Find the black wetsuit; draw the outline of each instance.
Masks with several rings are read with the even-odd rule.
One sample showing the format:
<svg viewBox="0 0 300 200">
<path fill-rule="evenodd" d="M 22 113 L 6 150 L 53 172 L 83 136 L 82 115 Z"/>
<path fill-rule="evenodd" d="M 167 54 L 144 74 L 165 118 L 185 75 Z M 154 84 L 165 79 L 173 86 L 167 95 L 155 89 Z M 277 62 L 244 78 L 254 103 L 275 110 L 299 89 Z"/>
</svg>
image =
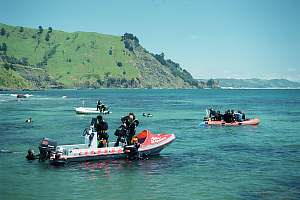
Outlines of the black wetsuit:
<svg viewBox="0 0 300 200">
<path fill-rule="evenodd" d="M 209 110 L 210 112 L 209 117 L 213 119 L 214 121 L 215 119 L 215 115 L 216 117 L 217 112 L 211 109 Z"/>
<path fill-rule="evenodd" d="M 223 116 L 223 118 L 226 123 L 230 123 L 233 122 L 232 115 L 231 114 L 226 112 Z"/>
<path fill-rule="evenodd" d="M 222 119 L 222 115 L 220 113 L 216 113 L 215 118 L 216 121 L 221 121 Z"/>
<path fill-rule="evenodd" d="M 116 130 L 114 134 L 114 135 L 118 137 L 116 141 L 114 146 L 117 147 L 115 146 L 119 146 L 119 143 L 123 137 L 124 139 L 126 135 L 126 127 L 125 129 L 124 125 L 122 125 L 117 129 Z"/>
<path fill-rule="evenodd" d="M 107 143 L 108 141 L 109 136 L 107 132 L 108 128 L 108 123 L 103 120 L 103 121 L 98 122 L 96 125 L 96 129 L 98 137 L 97 138 L 98 141 L 105 140 L 106 140 Z M 103 147 L 103 143 L 100 142 L 98 146 L 98 148 L 99 148 Z"/>
<path fill-rule="evenodd" d="M 106 106 L 103 104 L 101 104 L 100 107 L 100 111 L 103 112 L 106 110 Z"/>
<path fill-rule="evenodd" d="M 140 146 L 140 144 L 138 143 L 134 143 L 136 144 L 129 145 L 125 147 L 125 151 L 126 149 L 130 151 L 126 152 L 127 154 L 128 159 L 131 160 L 136 160 L 141 158 L 138 150 Z"/>
<path fill-rule="evenodd" d="M 135 128 L 138 126 L 139 122 L 139 121 L 135 119 L 135 116 L 133 120 L 134 121 L 130 121 L 129 116 L 124 116 L 126 117 L 121 118 L 122 123 L 127 125 L 125 127 L 126 131 L 126 135 L 127 145 L 130 145 L 131 144 L 131 140 L 132 138 L 135 134 Z"/>
<path fill-rule="evenodd" d="M 97 111 L 100 110 L 101 102 L 99 100 L 97 103 Z"/>
</svg>

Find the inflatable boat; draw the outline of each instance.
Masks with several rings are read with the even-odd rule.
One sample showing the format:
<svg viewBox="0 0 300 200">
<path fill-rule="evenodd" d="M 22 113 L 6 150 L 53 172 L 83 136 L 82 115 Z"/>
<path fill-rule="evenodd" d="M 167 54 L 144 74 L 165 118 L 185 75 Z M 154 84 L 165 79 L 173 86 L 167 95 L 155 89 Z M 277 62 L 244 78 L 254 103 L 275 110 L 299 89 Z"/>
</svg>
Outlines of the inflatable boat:
<svg viewBox="0 0 300 200">
<path fill-rule="evenodd" d="M 96 109 L 98 108 L 83 107 L 77 107 L 76 109 L 75 107 L 75 112 L 78 114 L 109 114 L 112 113 L 108 110 L 101 111 Z"/>
<path fill-rule="evenodd" d="M 132 156 L 132 149 L 136 150 L 139 157 L 147 157 L 159 154 L 164 148 L 175 140 L 175 134 L 153 134 L 148 130 L 144 130 L 137 135 L 139 147 L 134 149 L 135 145 L 127 145 L 122 142 L 120 146 L 114 147 L 115 142 L 110 142 L 107 147 L 98 148 L 97 133 L 94 129 L 93 124 L 89 129 L 85 131 L 84 138 L 85 136 L 85 143 L 83 144 L 61 145 L 57 145 L 57 142 L 48 138 L 43 138 L 39 146 L 40 155 L 35 156 L 33 150 L 28 150 L 28 153 L 26 157 L 29 160 L 33 160 L 38 157 L 40 161 L 44 161 L 49 160 L 50 164 L 59 165 L 71 162 L 87 161 L 94 160 L 112 159 L 129 158 Z"/>
<path fill-rule="evenodd" d="M 207 120 L 202 122 L 201 125 L 213 125 L 228 126 L 232 126 L 249 125 L 257 125 L 261 122 L 260 121 L 258 118 L 254 118 L 252 119 L 248 119 L 244 121 L 240 122 L 235 121 L 235 122 L 230 123 L 226 123 L 224 120 L 218 121 Z"/>
</svg>

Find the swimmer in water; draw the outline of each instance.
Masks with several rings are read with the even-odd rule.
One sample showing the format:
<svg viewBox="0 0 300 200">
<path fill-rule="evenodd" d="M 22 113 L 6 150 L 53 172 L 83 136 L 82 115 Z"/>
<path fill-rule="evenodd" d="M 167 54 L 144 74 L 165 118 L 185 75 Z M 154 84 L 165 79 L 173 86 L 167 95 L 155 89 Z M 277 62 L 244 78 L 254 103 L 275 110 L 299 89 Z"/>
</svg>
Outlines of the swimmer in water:
<svg viewBox="0 0 300 200">
<path fill-rule="evenodd" d="M 31 119 L 33 118 L 29 117 L 30 118 L 25 121 L 26 123 L 30 123 L 34 121 Z"/>
</svg>

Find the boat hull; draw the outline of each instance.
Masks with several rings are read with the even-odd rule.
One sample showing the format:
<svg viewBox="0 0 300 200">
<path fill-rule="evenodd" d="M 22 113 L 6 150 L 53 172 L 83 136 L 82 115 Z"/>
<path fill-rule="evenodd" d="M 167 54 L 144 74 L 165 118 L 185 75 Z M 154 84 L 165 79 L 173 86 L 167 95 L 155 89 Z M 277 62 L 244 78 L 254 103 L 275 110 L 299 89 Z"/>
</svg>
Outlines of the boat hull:
<svg viewBox="0 0 300 200">
<path fill-rule="evenodd" d="M 226 123 L 226 122 L 222 120 L 223 121 L 205 121 L 201 124 L 206 125 L 210 125 L 227 126 L 233 126 L 250 125 L 257 125 L 261 122 L 260 121 L 258 118 L 254 118 L 254 119 L 247 120 L 242 122 L 238 122 Z"/>
<path fill-rule="evenodd" d="M 100 112 L 100 110 L 95 109 L 97 108 L 82 107 L 77 107 L 79 108 L 75 108 L 75 112 L 78 114 L 107 114 L 111 113 L 110 111 L 106 111 Z"/>
<path fill-rule="evenodd" d="M 127 154 L 124 151 L 124 147 L 121 146 L 117 147 L 113 147 L 93 148 L 65 148 L 64 153 L 58 157 L 54 155 L 50 158 L 50 163 L 55 165 L 59 165 L 63 163 L 73 162 L 90 161 L 95 160 L 118 159 L 126 158 Z M 141 157 L 147 156 L 146 157 L 157 155 L 167 146 L 175 140 L 175 134 L 152 134 L 146 130 L 140 133 L 137 137 L 142 140 L 143 138 L 143 142 L 138 150 Z M 69 146 L 67 145 L 65 146 L 61 146 L 63 150 L 63 148 Z M 75 145 L 70 145 L 71 147 Z"/>
</svg>

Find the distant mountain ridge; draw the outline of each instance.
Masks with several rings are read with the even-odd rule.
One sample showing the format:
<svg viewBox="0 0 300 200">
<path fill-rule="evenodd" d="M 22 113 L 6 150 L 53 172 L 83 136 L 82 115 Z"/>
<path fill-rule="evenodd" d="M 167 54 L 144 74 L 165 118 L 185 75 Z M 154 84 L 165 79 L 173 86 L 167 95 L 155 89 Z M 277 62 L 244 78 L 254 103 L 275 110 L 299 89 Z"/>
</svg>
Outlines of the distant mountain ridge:
<svg viewBox="0 0 300 200">
<path fill-rule="evenodd" d="M 219 86 L 222 88 L 300 88 L 300 84 L 299 82 L 295 82 L 285 79 L 269 79 L 271 80 L 259 79 L 255 78 L 251 79 L 235 79 L 231 78 L 233 79 L 215 79 L 219 82 Z"/>
<path fill-rule="evenodd" d="M 126 33 L 122 36 L 116 36 L 87 32 L 75 32 L 71 33 L 55 30 L 50 27 L 45 29 L 41 26 L 35 29 L 18 26 L 11 26 L 0 23 L 0 88 L 20 89 L 27 88 L 112 88 L 116 87 L 120 88 L 201 88 L 208 87 L 207 82 L 199 82 L 195 80 L 189 72 L 181 68 L 179 64 L 164 58 L 164 54 L 154 54 L 150 53 L 140 45 L 138 38 L 132 34 Z"/>
</svg>

